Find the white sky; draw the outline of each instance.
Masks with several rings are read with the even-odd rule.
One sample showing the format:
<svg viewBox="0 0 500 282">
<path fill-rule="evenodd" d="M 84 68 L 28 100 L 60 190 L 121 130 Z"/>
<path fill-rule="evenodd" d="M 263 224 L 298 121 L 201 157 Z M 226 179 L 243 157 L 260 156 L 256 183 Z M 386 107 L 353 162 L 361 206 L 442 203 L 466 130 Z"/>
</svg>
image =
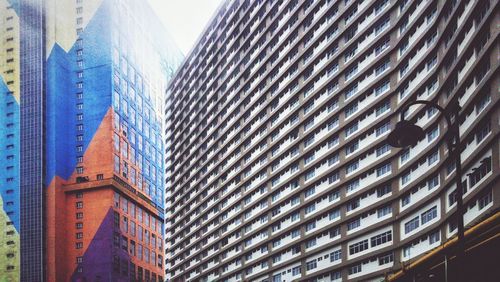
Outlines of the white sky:
<svg viewBox="0 0 500 282">
<path fill-rule="evenodd" d="M 173 40 L 184 54 L 187 55 L 219 5 L 224 0 L 148 0 L 150 4 L 162 21 L 165 27 L 170 34 Z"/>
</svg>

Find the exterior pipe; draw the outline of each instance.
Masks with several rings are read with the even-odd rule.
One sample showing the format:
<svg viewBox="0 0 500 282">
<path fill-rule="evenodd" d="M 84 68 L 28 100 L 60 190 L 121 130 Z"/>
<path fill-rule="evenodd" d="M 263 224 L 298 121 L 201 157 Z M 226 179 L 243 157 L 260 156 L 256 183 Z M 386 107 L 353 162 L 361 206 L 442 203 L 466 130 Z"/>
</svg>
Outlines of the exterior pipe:
<svg viewBox="0 0 500 282">
<path fill-rule="evenodd" d="M 398 279 L 403 277 L 407 271 L 415 268 L 422 264 L 433 257 L 446 249 L 451 247 L 457 244 L 457 238 L 456 236 L 443 244 L 437 247 L 431 251 L 420 258 L 411 263 L 406 267 L 400 270 L 394 274 L 389 276 L 388 281 L 395 281 Z M 496 213 L 478 224 L 465 231 L 464 237 L 469 237 L 474 235 L 482 228 L 488 226 L 498 220 L 500 220 L 500 211 L 497 211 Z"/>
</svg>

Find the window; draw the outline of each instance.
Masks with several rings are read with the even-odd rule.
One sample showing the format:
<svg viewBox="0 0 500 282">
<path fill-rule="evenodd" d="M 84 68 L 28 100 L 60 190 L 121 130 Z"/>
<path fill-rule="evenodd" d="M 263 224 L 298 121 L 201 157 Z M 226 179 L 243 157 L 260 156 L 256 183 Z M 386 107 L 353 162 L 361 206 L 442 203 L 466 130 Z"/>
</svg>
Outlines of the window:
<svg viewBox="0 0 500 282">
<path fill-rule="evenodd" d="M 315 176 L 315 170 L 313 169 L 309 171 L 305 174 L 305 181 L 309 180 Z"/>
<path fill-rule="evenodd" d="M 390 122 L 387 122 L 383 124 L 383 125 L 376 129 L 376 135 L 377 137 L 381 135 L 390 130 Z"/>
<path fill-rule="evenodd" d="M 346 128 L 345 132 L 345 136 L 347 137 L 351 135 L 357 131 L 358 129 L 358 121 L 355 122 L 355 123 L 347 128 Z"/>
<path fill-rule="evenodd" d="M 312 154 L 311 154 L 307 156 L 306 157 L 304 160 L 304 164 L 307 164 L 311 162 L 315 159 L 315 156 L 313 152 Z"/>
<path fill-rule="evenodd" d="M 385 144 L 381 146 L 376 149 L 376 156 L 378 157 L 389 151 L 390 151 L 390 146 L 387 144 Z"/>
<path fill-rule="evenodd" d="M 333 147 L 338 144 L 339 144 L 339 138 L 338 136 L 334 136 L 333 138 L 329 140 L 328 145 L 328 147 L 329 149 Z"/>
<path fill-rule="evenodd" d="M 329 77 L 338 71 L 339 67 L 338 64 L 334 64 L 330 66 L 327 71 L 327 76 Z"/>
<path fill-rule="evenodd" d="M 330 262 L 333 262 L 341 259 L 342 253 L 341 255 L 341 250 L 337 250 L 331 253 L 330 254 Z"/>
<path fill-rule="evenodd" d="M 371 247 L 373 247 L 392 241 L 392 231 L 390 230 L 384 233 L 371 237 L 370 241 L 371 243 Z"/>
<path fill-rule="evenodd" d="M 339 119 L 337 115 L 336 117 L 329 121 L 328 124 L 328 131 L 330 131 L 337 127 L 339 124 Z"/>
<path fill-rule="evenodd" d="M 279 254 L 273 257 L 273 264 L 277 263 L 281 261 L 281 254 Z"/>
<path fill-rule="evenodd" d="M 357 74 L 358 70 L 358 66 L 356 63 L 355 65 L 351 67 L 346 71 L 345 76 L 345 80 L 347 81 L 353 77 L 353 76 Z M 350 98 L 352 95 L 349 96 L 347 92 L 346 94 L 346 99 Z"/>
<path fill-rule="evenodd" d="M 374 30 L 375 32 L 375 36 L 377 36 L 385 29 L 390 25 L 390 18 L 388 17 L 386 18 L 376 26 L 375 26 Z"/>
<path fill-rule="evenodd" d="M 383 207 L 379 209 L 378 209 L 377 213 L 378 217 L 379 218 L 392 213 L 392 207 L 390 206 L 387 206 Z"/>
<path fill-rule="evenodd" d="M 480 127 L 480 128 L 476 134 L 476 143 L 478 144 L 488 136 L 488 135 L 491 131 L 490 123 L 489 122 L 484 125 Z"/>
<path fill-rule="evenodd" d="M 117 173 L 121 172 L 120 171 L 120 158 L 116 155 L 114 155 L 114 171 Z"/>
<path fill-rule="evenodd" d="M 476 113 L 478 114 L 488 105 L 491 100 L 491 96 L 489 95 L 484 95 L 486 96 L 481 97 L 479 102 L 477 103 L 476 108 Z"/>
<path fill-rule="evenodd" d="M 308 241 L 306 241 L 305 248 L 307 249 L 312 247 L 316 245 L 316 238 L 314 238 Z"/>
<path fill-rule="evenodd" d="M 356 198 L 358 199 L 355 199 L 349 202 L 346 207 L 347 211 L 348 212 L 353 210 L 359 207 L 360 205 L 360 198 Z"/>
<path fill-rule="evenodd" d="M 308 214 L 314 211 L 315 209 L 315 203 L 314 203 L 310 205 L 305 208 L 305 214 Z"/>
<path fill-rule="evenodd" d="M 350 275 L 361 272 L 362 270 L 362 264 L 357 264 L 359 265 L 355 265 L 349 268 L 348 271 L 349 275 Z"/>
<path fill-rule="evenodd" d="M 312 144 L 313 142 L 314 144 L 315 136 L 313 135 L 307 138 L 306 139 L 304 142 L 304 146 L 306 147 Z"/>
<path fill-rule="evenodd" d="M 314 100 L 313 102 L 309 102 L 304 108 L 304 115 L 310 112 L 314 107 Z"/>
<path fill-rule="evenodd" d="M 76 249 L 82 249 L 83 247 L 83 242 L 77 242 L 76 245 Z"/>
<path fill-rule="evenodd" d="M 409 64 L 407 60 L 404 64 L 402 64 L 400 71 L 400 77 L 402 77 L 407 73 L 409 69 Z"/>
<path fill-rule="evenodd" d="M 409 204 L 411 200 L 411 195 L 409 194 L 404 196 L 403 196 L 401 200 L 402 204 L 403 207 Z"/>
<path fill-rule="evenodd" d="M 408 183 L 411 179 L 411 172 L 406 172 L 408 173 L 403 174 L 402 179 L 402 184 L 404 185 Z"/>
<path fill-rule="evenodd" d="M 430 59 L 427 63 L 427 69 L 428 71 L 434 67 L 437 63 L 437 56 L 435 55 L 434 57 Z"/>
<path fill-rule="evenodd" d="M 315 187 L 313 187 L 305 191 L 305 198 L 306 198 L 315 194 Z"/>
<path fill-rule="evenodd" d="M 425 212 L 421 214 L 421 217 L 422 225 L 425 224 L 433 219 L 437 217 L 437 206 L 435 206 Z"/>
<path fill-rule="evenodd" d="M 360 219 L 358 219 L 360 218 L 356 219 L 348 223 L 347 228 L 349 231 L 354 229 L 360 226 Z"/>
<path fill-rule="evenodd" d="M 393 254 L 391 253 L 389 254 L 388 254 L 384 256 L 379 257 L 379 265 L 383 265 L 389 263 L 393 261 Z"/>
<path fill-rule="evenodd" d="M 346 118 L 354 114 L 358 109 L 358 103 L 356 102 L 353 104 L 348 106 L 345 111 L 345 116 Z"/>
<path fill-rule="evenodd" d="M 337 200 L 339 197 L 339 193 L 340 192 L 336 191 L 330 194 L 329 195 L 329 201 L 331 202 Z"/>
<path fill-rule="evenodd" d="M 83 229 L 83 223 L 81 222 L 79 222 L 75 224 L 77 230 L 78 229 Z"/>
<path fill-rule="evenodd" d="M 338 227 L 336 228 L 334 228 L 329 231 L 330 237 L 330 238 L 334 238 L 335 237 L 340 236 L 340 228 Z"/>
<path fill-rule="evenodd" d="M 306 270 L 308 271 L 316 268 L 317 266 L 317 260 L 315 259 L 306 263 Z"/>
<path fill-rule="evenodd" d="M 376 109 L 376 115 L 377 117 L 390 110 L 390 105 L 389 101 L 387 101 L 385 102 Z"/>
<path fill-rule="evenodd" d="M 83 202 L 79 201 L 80 202 L 76 202 L 76 208 L 78 209 L 82 209 L 83 207 Z"/>
<path fill-rule="evenodd" d="M 352 48 L 345 53 L 344 58 L 345 62 L 347 62 L 352 58 L 353 58 L 356 53 L 357 49 L 357 46 L 356 46 Z"/>
<path fill-rule="evenodd" d="M 359 165 L 359 161 L 357 159 L 355 162 L 351 163 L 348 165 L 347 165 L 346 169 L 346 173 L 348 174 L 353 172 L 358 169 Z"/>
<path fill-rule="evenodd" d="M 339 173 L 337 172 L 335 172 L 331 174 L 328 179 L 329 179 L 329 184 L 331 184 L 339 180 Z"/>
<path fill-rule="evenodd" d="M 431 190 L 439 185 L 439 178 L 440 177 L 436 176 L 427 181 L 428 190 Z"/>
<path fill-rule="evenodd" d="M 478 199 L 478 202 L 479 210 L 481 210 L 485 207 L 492 202 L 492 190 L 489 190 L 486 194 Z"/>
<path fill-rule="evenodd" d="M 436 231 L 432 233 L 429 236 L 429 244 L 433 244 L 437 242 L 439 242 L 440 238 L 440 232 L 438 231 Z"/>
<path fill-rule="evenodd" d="M 438 151 L 435 152 L 428 156 L 428 164 L 429 166 L 436 162 L 437 160 L 438 162 L 439 156 Z"/>
<path fill-rule="evenodd" d="M 439 134 L 439 129 L 437 126 L 436 128 L 427 133 L 427 138 L 428 142 L 430 142 L 434 140 Z"/>
<path fill-rule="evenodd" d="M 313 127 L 314 125 L 314 118 L 311 119 L 305 122 L 304 127 L 304 131 L 306 131 Z"/>
<path fill-rule="evenodd" d="M 478 183 L 489 173 L 490 173 L 492 169 L 491 164 L 491 157 L 487 157 L 482 160 L 481 163 L 472 173 L 468 174 L 469 186 L 472 187 L 476 185 Z"/>
<path fill-rule="evenodd" d="M 388 60 L 383 63 L 379 65 L 375 68 L 375 72 L 376 76 L 380 75 L 382 73 L 387 69 L 389 68 L 390 63 Z"/>
<path fill-rule="evenodd" d="M 377 197 L 381 197 L 392 192 L 392 189 L 390 185 L 385 185 L 379 188 L 377 188 Z"/>
<path fill-rule="evenodd" d="M 338 280 L 342 278 L 342 273 L 339 271 L 335 272 L 330 274 L 330 280 Z"/>
<path fill-rule="evenodd" d="M 409 149 L 404 149 L 401 154 L 400 157 L 401 163 L 402 163 L 408 160 L 410 156 L 410 152 Z"/>
<path fill-rule="evenodd" d="M 301 273 L 301 267 L 299 266 L 292 268 L 292 276 L 300 275 Z"/>
<path fill-rule="evenodd" d="M 407 234 L 411 232 L 419 227 L 419 218 L 418 216 L 405 223 L 405 234 Z"/>
<path fill-rule="evenodd" d="M 329 214 L 329 220 L 333 220 L 340 217 L 340 210 L 336 209 L 338 210 L 331 211 Z"/>
<path fill-rule="evenodd" d="M 381 165 L 383 166 L 378 167 L 376 171 L 377 171 L 377 177 L 379 177 L 387 173 L 390 173 L 391 171 L 391 165 L 390 163 L 386 163 L 386 164 Z"/>
<path fill-rule="evenodd" d="M 351 245 L 349 247 L 349 254 L 351 255 L 355 254 L 359 252 L 361 252 L 368 249 L 368 239 L 366 239 L 364 240 L 359 242 Z"/>
<path fill-rule="evenodd" d="M 389 38 L 386 38 L 384 41 L 375 47 L 375 55 L 378 56 L 380 54 L 389 47 Z"/>
<path fill-rule="evenodd" d="M 347 89 L 345 93 L 345 100 L 347 100 L 352 97 L 357 93 L 358 89 L 358 82 L 355 82 L 353 86 Z"/>
<path fill-rule="evenodd" d="M 356 179 L 352 181 L 347 184 L 346 188 L 347 192 L 353 191 L 359 188 L 360 184 L 360 183 L 359 179 Z"/>
</svg>

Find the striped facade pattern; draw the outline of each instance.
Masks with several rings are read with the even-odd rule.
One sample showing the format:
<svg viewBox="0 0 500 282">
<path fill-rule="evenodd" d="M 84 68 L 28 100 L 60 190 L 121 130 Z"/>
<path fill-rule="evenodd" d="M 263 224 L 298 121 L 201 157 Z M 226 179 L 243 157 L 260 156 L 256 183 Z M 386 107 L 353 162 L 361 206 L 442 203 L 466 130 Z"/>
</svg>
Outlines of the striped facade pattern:
<svg viewBox="0 0 500 282">
<path fill-rule="evenodd" d="M 426 136 L 410 149 L 389 148 L 384 139 L 398 120 L 402 105 L 416 99 L 433 101 L 458 115 L 461 135 L 465 214 L 464 223 L 470 227 L 497 210 L 500 204 L 499 89 L 498 1 L 456 0 L 398 1 L 394 0 L 362 1 L 351 0 L 265 1 L 234 0 L 223 3 L 169 86 L 167 103 L 166 278 L 175 281 L 337 281 L 383 279 L 385 275 L 400 269 L 403 264 L 438 246 L 456 234 L 454 168 L 446 147 L 446 122 L 435 109 L 413 106 L 406 116 L 424 128 Z M 461 110 L 450 108 L 458 100 Z"/>
</svg>

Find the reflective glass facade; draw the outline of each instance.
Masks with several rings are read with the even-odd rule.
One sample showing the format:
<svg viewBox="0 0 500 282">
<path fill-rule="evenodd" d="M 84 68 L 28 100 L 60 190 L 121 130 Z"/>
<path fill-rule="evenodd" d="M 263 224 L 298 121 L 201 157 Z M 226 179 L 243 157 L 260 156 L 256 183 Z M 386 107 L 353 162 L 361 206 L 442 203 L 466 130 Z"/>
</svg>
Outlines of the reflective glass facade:
<svg viewBox="0 0 500 282">
<path fill-rule="evenodd" d="M 66 1 L 2 1 L 2 20 L 6 23 L 14 22 L 12 31 L 8 24 L 2 48 L 2 99 L 1 127 L 2 144 L 7 150 L 2 150 L 0 156 L 16 164 L 0 168 L 0 175 L 8 184 L 2 186 L 1 239 L 5 236 L 9 246 L 0 248 L 0 252 L 14 252 L 14 256 L 2 254 L 2 261 L 7 258 L 4 271 L 13 277 L 13 281 L 96 281 L 141 280 L 160 281 L 164 274 L 163 251 L 163 198 L 164 160 L 162 134 L 165 90 L 167 83 L 183 57 L 171 40 L 152 9 L 140 1 L 88 0 Z"/>
</svg>

